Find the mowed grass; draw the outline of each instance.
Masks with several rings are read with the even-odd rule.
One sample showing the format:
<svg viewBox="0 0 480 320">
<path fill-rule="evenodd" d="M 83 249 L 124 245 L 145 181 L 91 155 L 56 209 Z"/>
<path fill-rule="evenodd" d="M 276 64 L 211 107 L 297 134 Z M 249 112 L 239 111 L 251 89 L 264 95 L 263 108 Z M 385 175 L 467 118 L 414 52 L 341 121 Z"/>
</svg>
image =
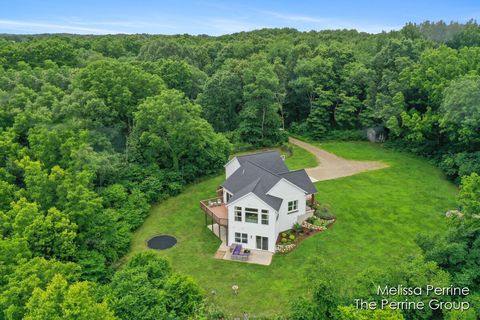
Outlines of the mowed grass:
<svg viewBox="0 0 480 320">
<path fill-rule="evenodd" d="M 316 157 L 311 153 L 304 149 L 292 144 L 289 144 L 292 150 L 292 156 L 288 157 L 285 162 L 289 169 L 292 170 L 302 169 L 307 168 L 316 167 L 318 164 Z"/>
<path fill-rule="evenodd" d="M 441 172 L 427 162 L 411 155 L 390 150 L 374 144 L 358 142 L 330 142 L 316 145 L 348 159 L 365 160 L 379 160 L 389 164 L 389 168 L 334 180 L 316 183 L 319 201 L 329 204 L 337 217 L 337 223 L 330 229 L 309 238 L 302 242 L 297 250 L 287 255 L 276 254 L 270 267 L 213 259 L 220 242 L 205 226 L 204 216 L 199 207 L 200 200 L 215 196 L 215 190 L 223 181 L 223 175 L 210 178 L 189 186 L 182 194 L 152 207 L 151 213 L 134 235 L 129 255 L 146 249 L 146 241 L 156 234 L 172 234 L 178 239 L 177 246 L 157 253 L 171 261 L 174 270 L 190 275 L 203 287 L 207 296 L 232 315 L 240 315 L 246 311 L 252 316 L 271 316 L 286 313 L 292 300 L 299 296 L 308 295 L 310 288 L 304 277 L 309 273 L 321 274 L 310 261 L 316 258 L 322 259 L 336 269 L 345 286 L 344 290 L 349 290 L 356 275 L 365 268 L 373 266 L 381 267 L 394 265 L 419 251 L 413 240 L 420 232 L 437 233 L 444 229 L 444 214 L 446 210 L 455 207 L 456 187 L 445 179 Z M 293 169 L 312 166 L 312 155 L 301 148 L 294 147 L 294 154 L 286 163 Z M 235 284 L 239 286 L 239 294 L 234 296 L 230 287 Z"/>
</svg>

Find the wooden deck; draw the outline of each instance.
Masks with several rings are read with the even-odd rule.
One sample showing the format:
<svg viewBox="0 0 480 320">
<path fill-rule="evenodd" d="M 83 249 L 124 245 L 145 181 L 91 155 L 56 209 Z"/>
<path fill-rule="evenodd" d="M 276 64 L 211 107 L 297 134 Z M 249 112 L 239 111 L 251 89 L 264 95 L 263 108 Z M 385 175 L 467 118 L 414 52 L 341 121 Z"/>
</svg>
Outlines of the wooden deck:
<svg viewBox="0 0 480 320">
<path fill-rule="evenodd" d="M 226 207 L 221 198 L 212 198 L 213 199 L 209 199 L 200 201 L 200 208 L 218 224 L 224 226 L 228 226 L 228 211 Z M 218 204 L 219 199 L 222 203 Z"/>
<path fill-rule="evenodd" d="M 218 197 L 214 198 L 200 201 L 200 207 L 205 215 L 205 225 L 209 226 L 208 225 L 208 217 L 210 217 L 212 221 L 211 224 L 211 228 L 212 232 L 218 236 L 218 238 L 222 240 L 222 242 L 228 243 L 228 210 L 223 202 L 222 197 Z M 223 237 L 222 234 L 222 228 L 223 230 Z M 216 225 L 218 227 L 213 227 Z"/>
</svg>

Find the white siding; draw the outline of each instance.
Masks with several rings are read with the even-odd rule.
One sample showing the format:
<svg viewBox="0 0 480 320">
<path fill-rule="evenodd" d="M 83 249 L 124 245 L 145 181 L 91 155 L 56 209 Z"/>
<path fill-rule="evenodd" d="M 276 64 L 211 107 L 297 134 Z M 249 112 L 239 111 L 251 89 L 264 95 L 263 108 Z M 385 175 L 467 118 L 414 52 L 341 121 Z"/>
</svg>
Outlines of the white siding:
<svg viewBox="0 0 480 320">
<path fill-rule="evenodd" d="M 240 164 L 237 158 L 233 158 L 225 165 L 226 179 L 237 170 L 240 166 Z"/>
<path fill-rule="evenodd" d="M 283 199 L 283 201 L 279 210 L 279 218 L 277 222 L 277 231 L 278 233 L 292 228 L 297 221 L 298 217 L 305 214 L 306 210 L 306 197 L 305 192 L 297 187 L 286 181 L 282 179 L 267 193 L 271 195 Z M 298 200 L 298 209 L 296 212 L 288 214 L 288 202 Z"/>
<path fill-rule="evenodd" d="M 276 231 L 276 211 L 275 211 L 253 194 L 251 193 L 228 206 L 228 217 L 229 221 L 228 236 L 228 246 L 235 242 L 235 232 L 248 234 L 248 244 L 242 244 L 243 247 L 251 249 L 256 249 L 256 236 L 268 237 L 268 250 L 275 253 L 275 244 L 278 234 Z M 245 222 L 245 208 L 253 208 L 258 209 L 258 223 L 253 223 Z M 263 209 L 269 211 L 269 224 L 264 226 L 261 222 L 261 210 Z M 235 221 L 234 214 L 234 207 L 242 207 L 242 222 Z"/>
<path fill-rule="evenodd" d="M 234 195 L 225 188 L 223 188 L 223 202 L 225 203 L 229 202 L 227 200 L 227 193 L 231 194 L 232 196 Z"/>
</svg>

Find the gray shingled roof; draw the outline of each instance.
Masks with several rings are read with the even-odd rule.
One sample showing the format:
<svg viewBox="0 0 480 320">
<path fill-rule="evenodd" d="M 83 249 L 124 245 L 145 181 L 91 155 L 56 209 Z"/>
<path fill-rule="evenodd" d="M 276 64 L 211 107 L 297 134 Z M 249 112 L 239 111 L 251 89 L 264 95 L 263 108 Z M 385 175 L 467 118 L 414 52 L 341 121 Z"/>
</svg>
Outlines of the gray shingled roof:
<svg viewBox="0 0 480 320">
<path fill-rule="evenodd" d="M 304 169 L 300 169 L 302 170 L 298 170 L 281 173 L 279 175 L 302 189 L 308 193 L 308 194 L 312 194 L 317 192 L 317 191 L 314 185 L 311 181 L 309 177 Z"/>
<path fill-rule="evenodd" d="M 267 192 L 280 180 L 284 178 L 305 191 L 307 194 L 316 193 L 317 190 L 304 170 L 289 171 L 278 152 L 274 151 L 266 152 L 236 157 L 241 165 L 222 185 L 224 188 L 233 193 L 233 195 L 229 202 L 232 202 L 240 198 L 249 193 L 253 193 L 274 209 L 278 211 L 282 203 L 283 199 L 268 195 Z"/>
<path fill-rule="evenodd" d="M 238 161 L 242 165 L 246 161 L 252 162 L 257 165 L 274 173 L 286 172 L 288 169 L 284 163 L 284 162 L 280 155 L 277 151 L 266 151 L 268 152 L 263 152 L 252 154 L 237 156 Z"/>
</svg>

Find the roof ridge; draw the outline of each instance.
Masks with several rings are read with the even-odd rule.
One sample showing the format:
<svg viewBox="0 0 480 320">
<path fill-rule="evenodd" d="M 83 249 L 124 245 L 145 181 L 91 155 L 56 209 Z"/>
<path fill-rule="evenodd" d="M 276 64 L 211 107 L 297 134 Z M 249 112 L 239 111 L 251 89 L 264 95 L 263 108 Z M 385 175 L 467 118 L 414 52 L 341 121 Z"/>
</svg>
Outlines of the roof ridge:
<svg viewBox="0 0 480 320">
<path fill-rule="evenodd" d="M 259 168 L 260 168 L 273 175 L 280 178 L 277 174 L 262 166 L 249 160 L 245 160 L 245 162 L 247 162 L 253 165 L 258 167 Z"/>
<path fill-rule="evenodd" d="M 294 170 L 290 170 L 278 173 L 278 175 L 281 175 L 287 173 L 291 173 L 301 171 L 307 171 L 304 169 L 298 169 Z"/>
<path fill-rule="evenodd" d="M 251 156 L 260 154 L 269 153 L 278 153 L 278 151 L 276 150 L 272 150 L 268 151 L 262 151 L 254 153 L 252 153 L 241 155 L 236 156 L 237 158 L 242 157 Z"/>
</svg>

